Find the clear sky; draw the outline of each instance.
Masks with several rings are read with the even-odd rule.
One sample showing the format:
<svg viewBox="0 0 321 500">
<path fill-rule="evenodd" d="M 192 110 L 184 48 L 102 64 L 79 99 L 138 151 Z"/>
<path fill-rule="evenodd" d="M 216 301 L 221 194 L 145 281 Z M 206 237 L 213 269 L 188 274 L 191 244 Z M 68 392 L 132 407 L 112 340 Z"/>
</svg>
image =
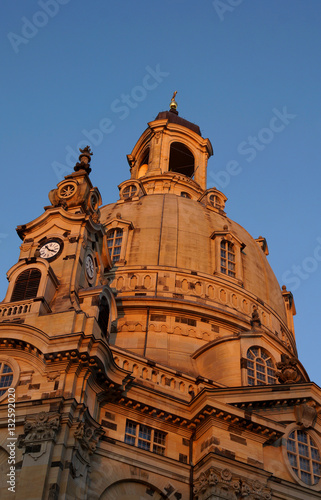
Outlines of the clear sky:
<svg viewBox="0 0 321 500">
<path fill-rule="evenodd" d="M 3 299 L 7 287 L 5 273 L 18 259 L 20 242 L 14 227 L 36 218 L 49 203 L 47 194 L 73 167 L 79 145 L 91 144 L 93 152 L 91 180 L 100 190 L 105 204 L 117 200 L 117 185 L 130 176 L 126 157 L 149 122 L 161 111 L 167 109 L 174 90 L 178 91 L 177 98 L 179 115 L 198 124 L 204 136 L 211 140 L 215 152 L 208 165 L 208 187 L 215 186 L 228 197 L 226 208 L 227 215 L 242 225 L 256 238 L 261 235 L 267 239 L 270 253 L 268 259 L 280 283 L 293 292 L 297 311 L 295 322 L 299 357 L 313 380 L 321 385 L 320 353 L 321 203 L 320 191 L 321 123 L 321 64 L 320 0 L 120 0 L 116 1 L 94 0 L 2 0 L 0 21 L 1 45 L 1 139 L 2 175 L 0 229 L 0 294 Z"/>
</svg>

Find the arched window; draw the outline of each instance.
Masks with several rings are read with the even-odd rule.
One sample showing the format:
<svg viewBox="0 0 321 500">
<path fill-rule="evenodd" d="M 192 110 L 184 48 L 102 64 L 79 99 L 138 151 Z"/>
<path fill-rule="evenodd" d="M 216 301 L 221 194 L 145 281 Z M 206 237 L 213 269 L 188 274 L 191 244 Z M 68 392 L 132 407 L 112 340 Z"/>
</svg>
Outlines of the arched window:
<svg viewBox="0 0 321 500">
<path fill-rule="evenodd" d="M 29 268 L 22 272 L 17 278 L 14 287 L 11 299 L 11 302 L 19 301 L 24 300 L 35 298 L 37 295 L 39 285 L 41 277 L 41 273 L 38 269 L 34 268 Z"/>
<path fill-rule="evenodd" d="M 226 240 L 222 240 L 220 246 L 221 266 L 221 273 L 223 273 L 229 276 L 234 277 L 236 276 L 235 263 L 235 254 L 234 245 L 230 242 Z"/>
<path fill-rule="evenodd" d="M 247 362 L 248 384 L 253 386 L 257 385 L 276 384 L 275 370 L 274 365 L 271 358 L 266 351 L 259 347 L 253 347 L 247 350 Z"/>
<path fill-rule="evenodd" d="M 129 199 L 133 197 L 137 192 L 137 186 L 133 184 L 130 185 L 124 188 L 122 195 L 124 199 Z"/>
<path fill-rule="evenodd" d="M 186 192 L 181 192 L 180 196 L 186 198 L 190 199 L 191 198 L 190 194 L 189 194 Z"/>
<path fill-rule="evenodd" d="M 149 147 L 145 152 L 143 157 L 140 163 L 140 166 L 146 165 L 147 164 L 148 166 L 149 158 Z"/>
<path fill-rule="evenodd" d="M 118 262 L 120 258 L 121 249 L 123 233 L 123 229 L 119 228 L 114 228 L 116 229 L 112 229 L 107 232 L 107 244 L 110 255 L 113 263 Z"/>
<path fill-rule="evenodd" d="M 180 173 L 189 177 L 192 177 L 194 173 L 194 157 L 190 150 L 182 143 L 175 142 L 171 144 L 170 150 L 169 167 L 169 171 Z"/>
<path fill-rule="evenodd" d="M 103 334 L 107 335 L 107 331 L 109 318 L 109 305 L 106 297 L 102 295 L 99 305 L 99 312 L 98 323 L 103 333 Z"/>
<path fill-rule="evenodd" d="M 294 472 L 303 482 L 309 485 L 315 485 L 321 480 L 321 459 L 319 451 L 316 444 L 310 435 L 306 431 L 297 429 L 291 432 L 287 440 L 287 456 Z"/>
<path fill-rule="evenodd" d="M 13 380 L 13 371 L 11 367 L 7 364 L 2 362 L 0 362 L 0 396 L 1 396 L 9 389 L 12 384 Z"/>
</svg>

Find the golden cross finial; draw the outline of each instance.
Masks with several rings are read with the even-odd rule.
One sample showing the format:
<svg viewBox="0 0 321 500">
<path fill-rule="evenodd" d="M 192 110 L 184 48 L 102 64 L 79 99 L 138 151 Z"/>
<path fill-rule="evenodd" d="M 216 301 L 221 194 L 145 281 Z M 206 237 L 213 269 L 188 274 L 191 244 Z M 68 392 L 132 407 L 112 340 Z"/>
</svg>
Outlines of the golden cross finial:
<svg viewBox="0 0 321 500">
<path fill-rule="evenodd" d="M 177 108 L 177 104 L 175 100 L 175 99 L 177 92 L 176 90 L 173 94 L 173 96 L 170 103 L 170 109 L 176 110 Z"/>
</svg>

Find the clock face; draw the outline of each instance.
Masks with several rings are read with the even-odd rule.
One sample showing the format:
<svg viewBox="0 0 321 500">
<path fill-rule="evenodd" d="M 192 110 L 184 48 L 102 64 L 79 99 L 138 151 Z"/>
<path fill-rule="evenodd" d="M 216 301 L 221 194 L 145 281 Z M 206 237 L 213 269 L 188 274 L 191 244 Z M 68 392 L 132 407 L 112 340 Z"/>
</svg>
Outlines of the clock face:
<svg viewBox="0 0 321 500">
<path fill-rule="evenodd" d="M 52 240 L 42 245 L 39 251 L 40 255 L 40 257 L 48 260 L 53 258 L 56 257 L 62 248 L 62 243 L 57 240 Z"/>
<path fill-rule="evenodd" d="M 91 279 L 94 277 L 94 266 L 93 257 L 92 259 L 91 255 L 87 255 L 85 262 L 85 267 L 88 278 Z"/>
</svg>

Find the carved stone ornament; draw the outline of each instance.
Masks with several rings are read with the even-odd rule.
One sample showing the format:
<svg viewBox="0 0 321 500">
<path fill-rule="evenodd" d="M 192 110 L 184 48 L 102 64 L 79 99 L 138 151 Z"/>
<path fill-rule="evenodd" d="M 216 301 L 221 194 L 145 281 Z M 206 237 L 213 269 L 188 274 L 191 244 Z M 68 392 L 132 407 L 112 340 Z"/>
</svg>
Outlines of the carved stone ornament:
<svg viewBox="0 0 321 500">
<path fill-rule="evenodd" d="M 207 500 L 214 499 L 237 500 L 240 492 L 241 484 L 238 478 L 233 478 L 232 473 L 227 469 L 221 470 L 211 467 L 206 472 L 202 472 L 194 484 L 194 490 L 195 500 Z"/>
<path fill-rule="evenodd" d="M 214 467 L 210 467 L 206 472 L 202 472 L 194 484 L 194 495 L 195 500 L 259 500 L 272 500 L 271 490 L 258 480 L 249 480 L 240 476 L 233 475 L 231 471 L 228 469 L 219 470 Z"/>
<path fill-rule="evenodd" d="M 49 488 L 48 500 L 58 500 L 59 493 L 59 489 L 60 489 L 58 484 L 56 483 L 52 483 Z"/>
<path fill-rule="evenodd" d="M 36 415 L 27 417 L 24 426 L 24 430 L 25 434 L 23 440 L 25 446 L 28 444 L 43 442 L 44 441 L 55 440 L 57 432 L 60 426 L 60 416 L 57 412 L 53 414 L 51 413 L 42 412 Z"/>
<path fill-rule="evenodd" d="M 80 455 L 85 461 L 89 463 L 91 455 L 95 452 L 97 444 L 99 440 L 104 433 L 103 429 L 100 427 L 96 428 L 87 422 L 79 422 L 76 430 L 73 435 L 78 442 L 78 451 Z"/>
<path fill-rule="evenodd" d="M 252 313 L 251 321 L 250 323 L 253 328 L 260 328 L 261 326 L 261 322 L 257 308 L 255 308 Z"/>
<path fill-rule="evenodd" d="M 272 500 L 272 494 L 271 489 L 268 488 L 262 483 L 258 480 L 251 481 L 246 479 L 241 479 L 241 493 L 240 497 L 243 500 Z"/>
<path fill-rule="evenodd" d="M 295 407 L 296 422 L 297 424 L 306 428 L 313 427 L 315 424 L 318 412 L 317 413 L 316 407 L 316 403 L 313 401 L 308 401 L 310 402 L 299 405 Z"/>
<path fill-rule="evenodd" d="M 288 384 L 299 383 L 301 380 L 301 375 L 297 367 L 298 360 L 294 357 L 290 357 L 290 356 L 286 354 L 281 354 L 281 361 L 276 364 L 278 370 L 275 374 L 281 384 Z"/>
<path fill-rule="evenodd" d="M 93 154 L 89 146 L 87 146 L 83 149 L 79 148 L 80 153 L 79 158 L 79 162 L 77 162 L 74 168 L 76 172 L 80 170 L 85 170 L 88 175 L 91 171 L 90 165 L 89 165 L 91 161 L 91 157 Z"/>
</svg>

